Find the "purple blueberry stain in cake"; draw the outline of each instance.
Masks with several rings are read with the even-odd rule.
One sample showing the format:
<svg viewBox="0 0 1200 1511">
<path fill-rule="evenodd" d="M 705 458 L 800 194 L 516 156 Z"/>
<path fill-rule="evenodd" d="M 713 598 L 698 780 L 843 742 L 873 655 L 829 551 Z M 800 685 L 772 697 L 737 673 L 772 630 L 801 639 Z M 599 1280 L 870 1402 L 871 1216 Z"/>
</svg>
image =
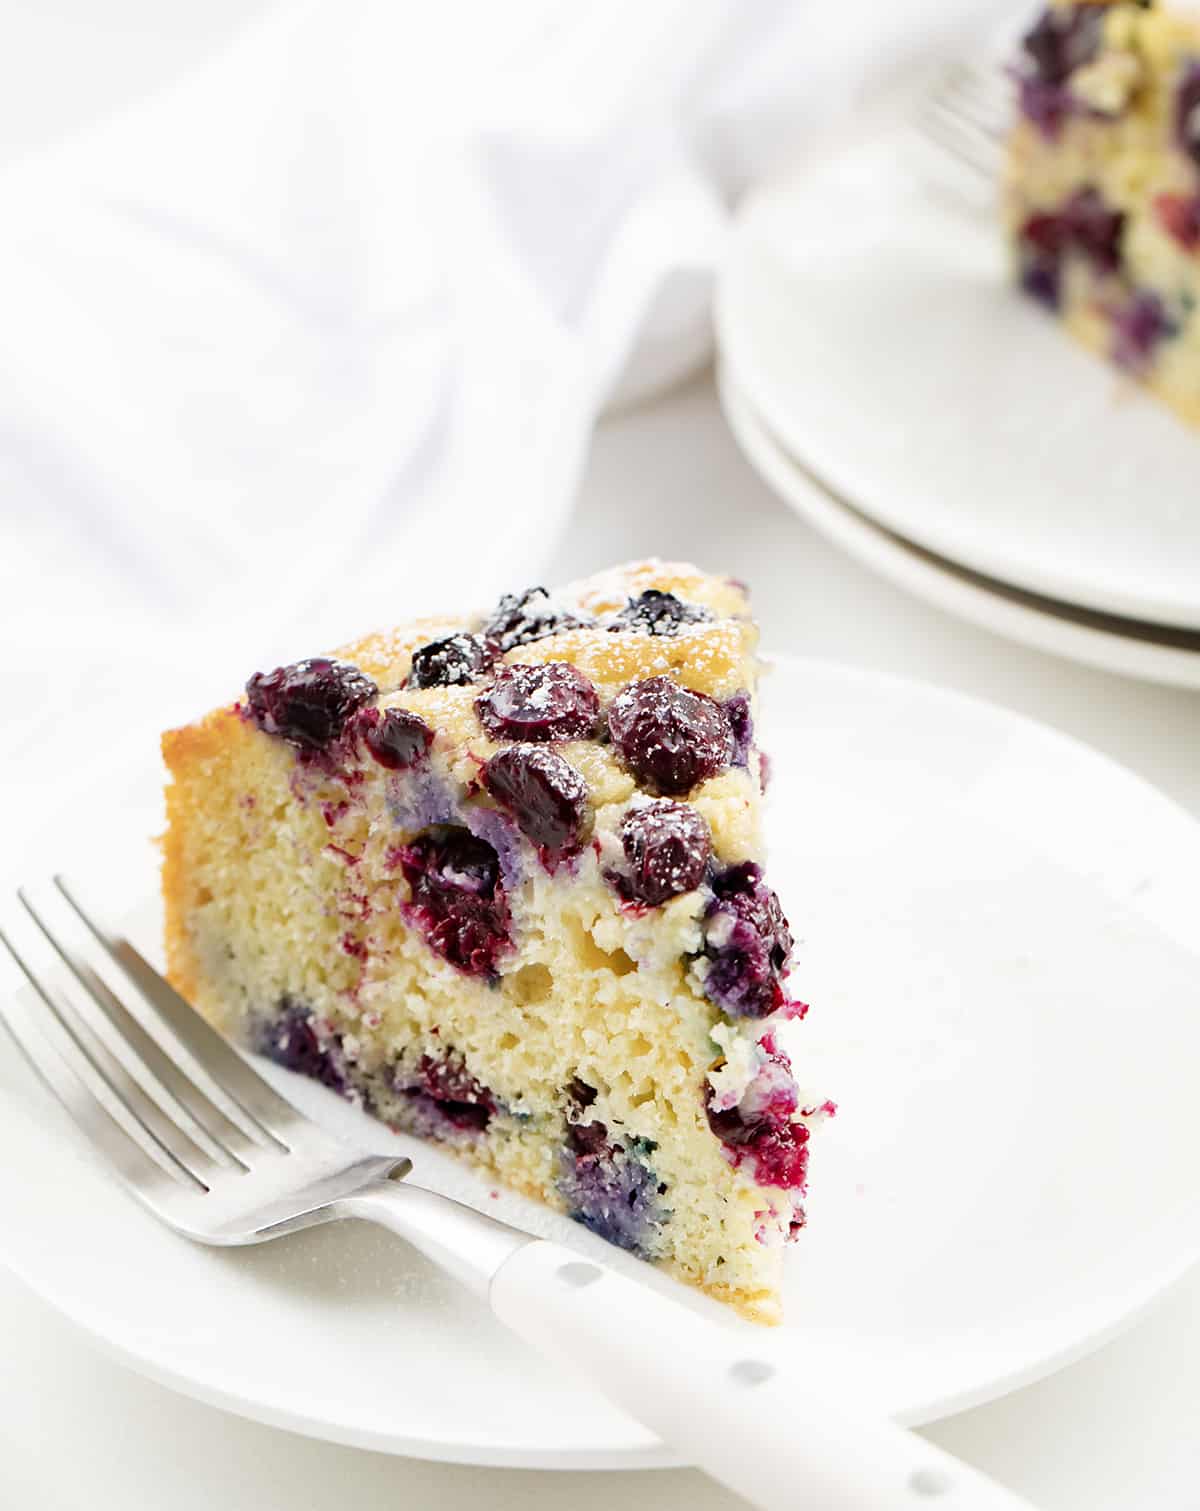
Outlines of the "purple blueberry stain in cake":
<svg viewBox="0 0 1200 1511">
<path fill-rule="evenodd" d="M 494 850 L 499 861 L 501 884 L 509 891 L 522 881 L 524 870 L 519 831 L 507 814 L 473 803 L 457 803 L 449 785 L 432 770 L 418 768 L 408 774 L 389 791 L 386 798 L 389 816 L 396 828 L 411 834 L 440 825 L 461 825 Z M 397 867 L 402 846 L 398 846 L 389 855 L 389 870 Z"/>
<path fill-rule="evenodd" d="M 358 938 L 349 931 L 342 935 L 340 943 L 342 951 L 352 957 L 361 961 L 365 961 L 369 953 L 369 947 L 365 939 Z"/>
<path fill-rule="evenodd" d="M 804 1193 L 806 1185 L 810 1130 L 802 1120 L 807 1110 L 800 1108 L 799 1095 L 788 1056 L 777 1045 L 772 1035 L 766 1034 L 757 1046 L 758 1066 L 735 1102 L 730 1095 L 708 1090 L 706 1110 L 711 1131 L 722 1141 L 735 1168 L 748 1163 L 758 1184 Z M 807 1114 L 834 1109 L 831 1102 L 821 1109 L 808 1109 Z"/>
<path fill-rule="evenodd" d="M 390 770 L 408 770 L 426 760 L 434 738 L 432 729 L 416 714 L 406 709 L 397 707 L 381 711 L 374 708 L 363 709 L 357 716 L 354 727 L 366 748 L 377 763 Z"/>
<path fill-rule="evenodd" d="M 475 1135 L 484 1132 L 500 1107 L 499 1101 L 490 1090 L 468 1072 L 463 1055 L 452 1049 L 436 1055 L 423 1054 L 414 1072 L 396 1071 L 393 1080 L 394 1088 L 408 1103 L 407 1127 L 420 1136 L 443 1138 L 457 1134 Z"/>
<path fill-rule="evenodd" d="M 734 742 L 727 711 L 708 695 L 685 689 L 668 677 L 658 676 L 627 685 L 614 699 L 607 718 L 610 737 L 627 769 L 645 790 L 659 795 L 680 796 L 729 765 L 734 752 Z"/>
<path fill-rule="evenodd" d="M 312 658 L 254 675 L 246 683 L 245 716 L 263 732 L 289 742 L 304 753 L 326 751 L 341 735 L 350 718 L 377 696 L 378 686 L 355 666 L 327 658 Z"/>
<path fill-rule="evenodd" d="M 780 1009 L 787 1001 L 780 982 L 786 974 L 794 941 L 776 895 L 763 881 L 761 868 L 748 861 L 717 874 L 712 881 L 713 896 L 703 918 L 703 957 L 707 963 L 701 974 L 705 994 L 731 1017 L 763 1018 Z"/>
<path fill-rule="evenodd" d="M 554 603 L 544 587 L 530 587 L 521 595 L 504 595 L 484 625 L 482 633 L 498 645 L 501 651 L 505 652 L 567 630 L 586 626 L 594 622 Z"/>
<path fill-rule="evenodd" d="M 1050 311 L 1057 310 L 1061 301 L 1063 249 L 1058 218 L 1046 215 L 1036 215 L 1029 218 L 1021 230 L 1018 241 L 1019 283 L 1023 291 Z"/>
<path fill-rule="evenodd" d="M 448 686 L 468 685 L 485 680 L 500 656 L 500 647 L 483 635 L 461 632 L 428 643 L 414 651 L 406 687 L 421 689 Z"/>
<path fill-rule="evenodd" d="M 1162 228 L 1188 253 L 1194 252 L 1200 245 L 1200 195 L 1184 195 L 1164 193 L 1156 196 L 1153 202 L 1155 216 Z"/>
<path fill-rule="evenodd" d="M 346 814 L 351 806 L 347 799 L 332 801 L 325 801 L 320 804 L 320 809 L 324 823 L 330 828 L 334 828 Z"/>
<path fill-rule="evenodd" d="M 395 851 L 397 861 L 411 889 L 412 900 L 404 909 L 406 919 L 421 932 L 431 949 L 465 974 L 495 980 L 497 960 L 512 948 L 510 913 L 500 875 L 499 859 L 494 848 L 461 826 L 442 825 L 430 830 Z"/>
<path fill-rule="evenodd" d="M 1021 46 L 1035 76 L 1047 83 L 1055 84 L 1064 83 L 1075 70 L 1095 60 L 1099 53 L 1102 41 L 1103 17 L 1101 8 L 1091 2 L 1069 6 L 1048 5 L 1022 39 Z"/>
<path fill-rule="evenodd" d="M 748 766 L 750 751 L 753 743 L 754 727 L 749 697 L 743 692 L 739 692 L 725 703 L 725 710 L 728 718 L 733 741 L 732 765 L 744 768 Z"/>
<path fill-rule="evenodd" d="M 1184 70 L 1177 88 L 1174 110 L 1174 125 L 1176 141 L 1183 152 L 1200 167 L 1200 59 L 1189 63 Z"/>
<path fill-rule="evenodd" d="M 599 701 L 594 687 L 583 674 L 567 662 L 553 661 L 538 665 L 508 665 L 499 669 L 493 685 L 476 699 L 475 706 L 483 728 L 493 739 L 535 742 L 590 738 L 595 732 L 599 715 Z"/>
<path fill-rule="evenodd" d="M 671 593 L 649 588 L 628 602 L 613 618 L 606 628 L 615 632 L 629 630 L 657 637 L 675 637 L 683 626 L 713 619 L 712 611 L 705 607 L 685 602 Z"/>
<path fill-rule="evenodd" d="M 292 997 L 283 996 L 275 1015 L 260 1022 L 251 1047 L 280 1066 L 318 1082 L 344 1096 L 351 1095 L 340 1037 L 320 1023 L 310 1011 Z"/>
<path fill-rule="evenodd" d="M 598 1121 L 568 1123 L 560 1160 L 558 1188 L 566 1203 L 569 1215 L 601 1238 L 648 1259 L 657 1253 L 659 1231 L 670 1215 L 659 1200 L 666 1190 L 648 1161 L 656 1146 L 649 1140 L 610 1141 L 607 1125 Z"/>
<path fill-rule="evenodd" d="M 607 878 L 625 900 L 654 907 L 699 886 L 705 875 L 711 853 L 711 834 L 707 822 L 692 806 L 661 798 L 629 809 L 621 824 L 621 840 L 628 872 L 607 874 Z"/>
<path fill-rule="evenodd" d="M 1099 274 L 1116 273 L 1121 263 L 1121 247 L 1125 221 L 1123 214 L 1109 207 L 1095 188 L 1087 187 L 1076 192 L 1056 212 L 1035 212 L 1023 223 L 1018 237 L 1019 277 L 1022 288 L 1039 302 L 1055 310 L 1061 301 L 1064 264 L 1069 254 L 1084 257 Z"/>
<path fill-rule="evenodd" d="M 1121 264 L 1121 244 L 1125 221 L 1123 213 L 1110 207 L 1096 188 L 1088 186 L 1075 192 L 1065 203 L 1061 212 L 1070 249 L 1087 258 L 1099 272 L 1115 272 Z"/>
<path fill-rule="evenodd" d="M 386 800 L 389 816 L 396 827 L 411 833 L 439 825 L 460 822 L 452 793 L 444 780 L 433 771 L 418 768 L 396 783 L 389 785 Z"/>
<path fill-rule="evenodd" d="M 1048 5 L 1021 42 L 1022 59 L 1018 67 L 1019 104 L 1024 115 L 1048 138 L 1056 137 L 1068 116 L 1079 107 L 1070 94 L 1069 83 L 1072 74 L 1096 59 L 1101 49 L 1103 38 L 1103 6 L 1085 3 L 1071 6 Z"/>
<path fill-rule="evenodd" d="M 520 885 L 525 873 L 520 833 L 512 819 L 506 814 L 494 809 L 477 804 L 466 804 L 462 810 L 461 821 L 470 832 L 489 845 L 496 853 L 500 869 L 501 884 L 508 892 Z"/>
<path fill-rule="evenodd" d="M 517 744 L 503 748 L 483 766 L 480 779 L 485 790 L 512 816 L 522 833 L 536 848 L 543 863 L 549 870 L 580 852 L 591 833 L 592 815 L 587 784 L 579 771 L 556 752 L 541 745 Z"/>
<path fill-rule="evenodd" d="M 1156 294 L 1144 291 L 1135 294 L 1113 317 L 1112 358 L 1118 365 L 1133 373 L 1144 372 L 1152 361 L 1157 345 L 1174 334 L 1174 327 L 1168 317 L 1161 301 Z"/>
</svg>

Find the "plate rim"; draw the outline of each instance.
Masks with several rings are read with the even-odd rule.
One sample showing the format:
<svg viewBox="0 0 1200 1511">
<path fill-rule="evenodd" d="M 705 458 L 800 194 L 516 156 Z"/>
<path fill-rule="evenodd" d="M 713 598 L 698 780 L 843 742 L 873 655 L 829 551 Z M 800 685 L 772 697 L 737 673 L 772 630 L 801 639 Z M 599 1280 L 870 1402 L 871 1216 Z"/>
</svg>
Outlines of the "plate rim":
<svg viewBox="0 0 1200 1511">
<path fill-rule="evenodd" d="M 738 385 L 790 455 L 807 455 L 810 447 L 802 444 L 800 435 L 784 443 L 783 437 L 793 435 L 798 412 L 762 373 L 762 363 L 755 361 L 751 324 L 739 315 L 738 281 L 755 252 L 762 261 L 770 252 L 755 242 L 756 222 L 776 202 L 804 192 L 828 164 L 828 159 L 814 159 L 798 170 L 794 169 L 756 186 L 741 202 L 730 232 L 728 249 L 715 284 L 713 320 L 720 362 L 734 374 Z M 857 505 L 880 529 L 895 531 L 925 549 L 1018 588 L 1100 613 L 1153 623 L 1171 629 L 1200 632 L 1200 596 L 1174 608 L 1114 585 L 1106 589 L 1076 577 L 1066 581 L 1028 561 L 1025 571 L 1016 571 L 995 556 L 952 550 L 944 538 L 891 515 L 885 504 Z M 1083 352 L 1062 333 L 1056 333 L 1082 360 L 1081 372 L 1091 372 L 1094 382 L 1107 382 L 1111 389 L 1129 390 L 1129 399 L 1159 412 L 1166 406 L 1091 354 Z M 858 499 L 860 493 L 834 457 L 823 456 L 820 469 L 839 493 Z M 842 146 L 839 156 L 853 156 L 888 146 L 877 134 Z M 1015 301 L 1016 316 L 1036 318 L 1038 313 Z M 1171 414 L 1172 423 L 1181 427 L 1184 422 Z"/>
<path fill-rule="evenodd" d="M 551 1449 L 534 1441 L 492 1443 L 458 1437 L 384 1433 L 240 1394 L 203 1373 L 174 1368 L 162 1350 L 147 1350 L 96 1324 L 96 1318 L 64 1298 L 57 1289 L 27 1272 L 0 1235 L 0 1263 L 36 1296 L 104 1352 L 145 1377 L 193 1399 L 278 1428 L 354 1447 L 448 1463 L 509 1468 L 604 1470 L 680 1467 L 686 1462 L 662 1444 L 650 1448 L 630 1443 L 605 1448 L 558 1446 Z M 1132 1287 L 1119 1306 L 1094 1301 L 1067 1316 L 1077 1320 L 1059 1327 L 1049 1346 L 1021 1367 L 896 1412 L 896 1420 L 915 1427 L 986 1402 L 1041 1379 L 1087 1355 L 1128 1328 L 1200 1259 L 1200 1234 L 1194 1252 L 1180 1252 Z M 1017 725 L 1132 788 L 1141 802 L 1156 806 L 1183 846 L 1200 854 L 1200 822 L 1179 803 L 1134 770 L 1078 738 L 1003 705 L 954 688 L 828 658 L 766 652 L 771 663 L 811 675 L 917 693 L 1005 726 Z M 83 780 L 75 790 L 88 791 L 92 784 Z M 98 1179 L 107 1176 L 96 1166 Z"/>
<path fill-rule="evenodd" d="M 741 384 L 732 364 L 722 359 L 717 368 L 717 388 L 722 411 L 745 458 L 773 492 L 823 536 L 857 562 L 924 602 L 1012 641 L 1107 672 L 1189 690 L 1200 689 L 1200 651 L 1130 636 L 1086 621 L 1057 616 L 1025 600 L 1028 590 L 998 582 L 994 589 L 976 572 L 901 536 L 854 505 L 846 502 L 791 452 Z M 1089 609 L 1082 614 L 1114 618 Z"/>
</svg>

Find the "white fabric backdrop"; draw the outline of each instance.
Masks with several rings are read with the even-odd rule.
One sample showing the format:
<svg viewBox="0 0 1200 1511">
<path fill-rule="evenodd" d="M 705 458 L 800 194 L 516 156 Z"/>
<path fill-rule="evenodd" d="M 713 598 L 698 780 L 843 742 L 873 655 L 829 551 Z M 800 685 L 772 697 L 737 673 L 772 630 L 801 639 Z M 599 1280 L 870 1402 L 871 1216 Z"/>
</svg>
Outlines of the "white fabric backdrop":
<svg viewBox="0 0 1200 1511">
<path fill-rule="evenodd" d="M 274 9 L 184 84 L 7 173 L 0 271 L 0 491 L 5 547 L 0 565 L 0 637 L 11 644 L 75 646 L 80 667 L 150 650 L 187 666 L 238 668 L 311 652 L 363 627 L 446 601 L 470 604 L 533 580 L 563 525 L 592 424 L 639 336 L 642 356 L 632 382 L 643 387 L 703 353 L 709 278 L 738 188 L 848 116 L 879 105 L 915 62 L 979 20 L 985 1 L 619 0 L 588 7 L 529 0 L 494 3 L 326 0 Z"/>
</svg>

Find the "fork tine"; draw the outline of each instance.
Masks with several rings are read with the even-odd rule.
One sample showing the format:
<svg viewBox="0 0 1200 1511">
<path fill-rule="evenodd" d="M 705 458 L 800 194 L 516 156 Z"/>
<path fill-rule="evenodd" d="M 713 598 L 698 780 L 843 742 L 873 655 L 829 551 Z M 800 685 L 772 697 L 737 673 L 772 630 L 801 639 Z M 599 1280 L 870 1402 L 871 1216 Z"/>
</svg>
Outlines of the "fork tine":
<svg viewBox="0 0 1200 1511">
<path fill-rule="evenodd" d="M 992 177 L 998 162 L 998 153 L 995 143 L 982 137 L 976 130 L 943 111 L 930 108 L 921 114 L 917 123 L 929 139 L 942 150 L 982 177 Z"/>
<path fill-rule="evenodd" d="M 58 936 L 23 888 L 18 890 L 18 899 L 52 948 L 80 985 L 88 1001 L 100 1010 L 86 1018 L 87 1029 L 184 1131 L 211 1159 L 227 1166 L 249 1168 L 245 1157 L 254 1148 L 241 1129 L 216 1108 L 171 1060 L 90 966 Z M 138 1067 L 148 1074 L 149 1084 L 141 1083 Z"/>
<path fill-rule="evenodd" d="M 22 1055 L 63 1105 L 93 1145 L 101 1151 L 120 1174 L 145 1200 L 162 1199 L 170 1188 L 164 1182 L 202 1192 L 208 1188 L 154 1134 L 123 1099 L 72 1034 L 36 974 L 6 934 L 0 930 L 0 940 L 48 1011 L 37 1026 L 18 1003 L 15 994 L 0 1009 L 0 1016 Z"/>
<path fill-rule="evenodd" d="M 107 954 L 123 971 L 159 1018 L 189 1055 L 211 1085 L 205 1089 L 211 1100 L 227 1102 L 235 1119 L 258 1144 L 268 1140 L 286 1151 L 290 1148 L 289 1136 L 304 1125 L 300 1114 L 268 1085 L 145 959 L 126 938 L 111 935 L 86 912 L 61 875 L 54 876 L 55 885 Z"/>
<path fill-rule="evenodd" d="M 1007 126 L 1008 88 L 1004 73 L 993 63 L 973 63 L 960 61 L 947 66 L 940 72 L 935 86 L 920 103 L 915 120 L 918 129 L 939 148 L 980 175 L 993 178 L 999 166 L 1001 141 Z"/>
</svg>

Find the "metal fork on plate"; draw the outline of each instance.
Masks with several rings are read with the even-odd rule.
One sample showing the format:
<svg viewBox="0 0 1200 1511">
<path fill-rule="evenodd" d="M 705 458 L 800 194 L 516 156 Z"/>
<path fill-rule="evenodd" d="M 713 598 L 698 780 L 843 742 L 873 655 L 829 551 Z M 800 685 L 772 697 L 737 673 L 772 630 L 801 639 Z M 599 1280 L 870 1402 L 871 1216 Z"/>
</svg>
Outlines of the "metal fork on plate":
<svg viewBox="0 0 1200 1511">
<path fill-rule="evenodd" d="M 188 1240 L 215 1245 L 251 1245 L 344 1217 L 368 1219 L 393 1230 L 472 1290 L 516 1334 L 585 1377 L 705 1470 L 768 1511 L 811 1504 L 825 1511 L 868 1511 L 934 1502 L 946 1511 L 1017 1511 L 1028 1504 L 911 1433 L 826 1397 L 794 1342 L 784 1354 L 747 1328 L 719 1325 L 610 1269 L 405 1181 L 410 1160 L 356 1155 L 285 1100 L 153 969 L 128 939 L 99 925 L 61 878 L 51 890 L 20 893 L 19 927 L 0 931 L 27 984 L 0 996 L 0 1016 L 22 1054 L 129 1190 L 152 1215 Z"/>
</svg>

